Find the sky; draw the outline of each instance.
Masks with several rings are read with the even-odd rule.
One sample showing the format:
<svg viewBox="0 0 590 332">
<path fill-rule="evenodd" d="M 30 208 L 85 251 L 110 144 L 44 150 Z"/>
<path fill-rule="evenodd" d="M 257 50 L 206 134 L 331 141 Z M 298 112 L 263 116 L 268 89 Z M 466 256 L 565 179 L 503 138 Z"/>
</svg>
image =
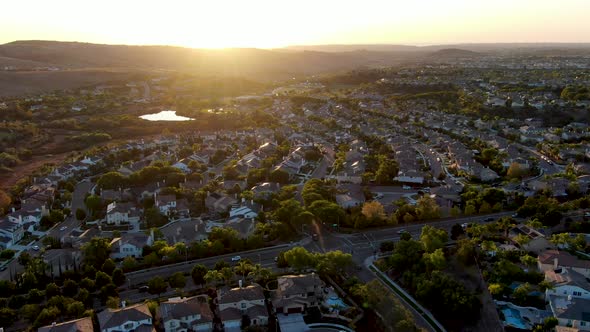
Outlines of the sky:
<svg viewBox="0 0 590 332">
<path fill-rule="evenodd" d="M 15 1 L 3 1 L 0 13 L 0 44 L 18 40 L 53 40 L 116 44 L 149 45 L 171 45 L 202 48 L 244 47 L 273 48 L 291 45 L 346 44 L 403 44 L 412 45 L 511 42 L 590 42 L 590 0 L 353 0 L 103 0 L 99 1 L 79 0 L 19 0 Z"/>
</svg>

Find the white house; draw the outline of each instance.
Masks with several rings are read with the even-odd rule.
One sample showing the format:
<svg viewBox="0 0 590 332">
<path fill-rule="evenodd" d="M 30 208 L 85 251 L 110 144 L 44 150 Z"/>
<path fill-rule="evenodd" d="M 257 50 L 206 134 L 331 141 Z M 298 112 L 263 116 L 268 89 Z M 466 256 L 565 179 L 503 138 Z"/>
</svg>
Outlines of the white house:
<svg viewBox="0 0 590 332">
<path fill-rule="evenodd" d="M 200 331 L 213 331 L 213 321 L 214 315 L 210 308 L 208 303 L 209 297 L 204 295 L 187 298 L 171 298 L 160 304 L 160 313 L 164 327 L 165 332 L 177 332 Z"/>
<path fill-rule="evenodd" d="M 154 331 L 152 316 L 147 305 L 148 304 L 139 304 L 128 307 L 125 306 L 125 301 L 120 309 L 113 309 L 109 308 L 97 314 L 97 316 L 101 332 L 150 332 Z"/>
<path fill-rule="evenodd" d="M 234 288 L 227 291 L 219 291 L 218 299 L 219 311 L 219 315 L 226 331 L 231 330 L 235 330 L 239 331 L 243 316 L 247 316 L 250 320 L 251 325 L 268 325 L 268 312 L 266 308 L 265 299 L 262 287 L 258 284 L 254 284 L 246 287 L 242 287 L 242 280 L 239 280 L 239 288 Z"/>
<path fill-rule="evenodd" d="M 170 215 L 172 212 L 176 210 L 177 203 L 175 195 L 155 195 L 155 204 L 163 215 Z"/>
<path fill-rule="evenodd" d="M 4 248 L 9 248 L 14 245 L 24 237 L 24 229 L 22 223 L 18 223 L 12 222 L 6 219 L 0 221 L 0 246 Z"/>
<path fill-rule="evenodd" d="M 118 238 L 114 238 L 111 242 L 111 257 L 115 259 L 122 259 L 126 257 L 133 257 L 138 258 L 142 257 L 143 253 L 143 248 L 147 245 L 151 246 L 154 241 L 154 236 L 153 230 L 149 236 L 145 234 L 141 233 L 127 233 Z"/>
<path fill-rule="evenodd" d="M 129 203 L 123 203 L 111 202 L 107 207 L 106 222 L 110 225 L 114 225 L 135 224 L 139 222 L 140 215 L 139 211 L 133 204 Z"/>
</svg>

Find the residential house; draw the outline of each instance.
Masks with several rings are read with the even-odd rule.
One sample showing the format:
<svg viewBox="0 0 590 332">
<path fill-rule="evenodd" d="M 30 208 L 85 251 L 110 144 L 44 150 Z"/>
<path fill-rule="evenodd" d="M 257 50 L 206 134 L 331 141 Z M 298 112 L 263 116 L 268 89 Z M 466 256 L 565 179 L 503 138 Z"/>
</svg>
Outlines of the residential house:
<svg viewBox="0 0 590 332">
<path fill-rule="evenodd" d="M 209 306 L 209 297 L 205 295 L 201 295 L 188 298 L 171 298 L 160 304 L 160 313 L 164 327 L 164 331 L 167 332 L 213 331 L 213 321 L 214 315 Z"/>
<path fill-rule="evenodd" d="M 208 194 L 205 200 L 205 204 L 208 209 L 212 212 L 223 213 L 228 211 L 232 205 L 233 205 L 238 201 L 232 197 L 228 196 L 224 194 L 214 193 L 208 193 Z"/>
<path fill-rule="evenodd" d="M 570 269 L 580 274 L 586 278 L 590 278 L 590 261 L 586 260 L 582 260 L 566 252 L 561 251 L 557 250 L 548 250 L 538 256 L 538 265 L 539 269 L 543 272 L 548 271 L 552 271 L 556 270 L 561 267 Z"/>
<path fill-rule="evenodd" d="M 567 296 L 563 296 L 549 295 L 549 305 L 554 316 L 558 321 L 558 326 L 570 327 L 578 330 L 579 331 L 590 331 L 590 299 L 578 298 L 580 297 L 575 298 L 571 295 Z"/>
<path fill-rule="evenodd" d="M 153 324 L 153 317 L 149 310 L 148 305 L 144 303 L 126 307 L 123 300 L 122 308 L 114 309 L 109 308 L 97 314 L 98 321 L 101 332 L 151 332 L 155 331 Z"/>
<path fill-rule="evenodd" d="M 0 220 L 0 247 L 6 249 L 11 247 L 14 245 L 24 237 L 24 228 L 22 223 L 16 223 L 10 221 L 6 218 L 7 219 Z"/>
<path fill-rule="evenodd" d="M 169 215 L 176 210 L 177 203 L 175 195 L 155 195 L 154 199 L 155 203 L 155 205 L 159 210 L 162 214 L 170 216 Z"/>
<path fill-rule="evenodd" d="M 303 313 L 307 308 L 314 307 L 318 307 L 323 300 L 324 292 L 324 282 L 314 273 L 304 275 L 292 275 L 282 276 L 278 278 L 278 286 L 272 296 L 272 302 L 275 312 L 287 314 L 290 313 Z"/>
<path fill-rule="evenodd" d="M 354 207 L 359 206 L 363 203 L 361 201 L 354 198 L 351 195 L 347 194 L 341 194 L 335 196 L 336 201 L 339 206 L 345 209 L 346 209 Z"/>
<path fill-rule="evenodd" d="M 264 199 L 268 198 L 271 194 L 276 193 L 280 191 L 280 185 L 279 183 L 271 182 L 266 182 L 259 185 L 252 187 L 251 190 L 253 193 L 255 198 L 260 198 Z"/>
<path fill-rule="evenodd" d="M 242 322 L 243 316 L 247 316 L 249 318 L 251 325 L 267 325 L 269 317 L 265 302 L 265 298 L 262 287 L 258 284 L 254 284 L 246 287 L 242 287 L 242 279 L 238 288 L 234 288 L 226 291 L 219 291 L 217 301 L 219 308 L 219 316 L 226 331 L 240 331 L 240 327 Z"/>
<path fill-rule="evenodd" d="M 115 259 L 122 259 L 126 257 L 130 257 L 141 258 L 143 255 L 143 248 L 146 246 L 151 246 L 154 241 L 154 237 L 153 232 L 149 235 L 142 233 L 126 233 L 121 235 L 121 237 L 115 238 L 111 241 L 111 257 Z"/>
<path fill-rule="evenodd" d="M 88 317 L 78 319 L 64 322 L 57 324 L 58 323 L 53 323 L 50 325 L 38 328 L 38 332 L 92 332 L 94 331 L 92 319 Z"/>
<path fill-rule="evenodd" d="M 114 202 L 107 205 L 106 223 L 109 225 L 114 225 L 118 226 L 125 225 L 134 225 L 138 223 L 140 218 L 140 211 L 131 203 L 120 203 Z"/>
<path fill-rule="evenodd" d="M 238 218 L 253 219 L 257 217 L 260 210 L 260 206 L 252 201 L 246 201 L 243 197 L 242 202 L 239 206 L 235 206 L 230 209 L 229 214 L 230 219 Z"/>
</svg>

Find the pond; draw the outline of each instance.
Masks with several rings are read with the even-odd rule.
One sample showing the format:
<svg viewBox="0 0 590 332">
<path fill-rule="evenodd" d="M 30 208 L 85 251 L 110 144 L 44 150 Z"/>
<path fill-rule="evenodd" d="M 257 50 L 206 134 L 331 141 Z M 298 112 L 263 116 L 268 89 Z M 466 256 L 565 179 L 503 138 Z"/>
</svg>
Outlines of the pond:
<svg viewBox="0 0 590 332">
<path fill-rule="evenodd" d="M 176 115 L 176 111 L 168 110 L 164 111 L 162 111 L 158 113 L 148 114 L 143 115 L 139 116 L 139 118 L 151 121 L 185 121 L 194 120 L 194 119 L 182 116 Z"/>
</svg>

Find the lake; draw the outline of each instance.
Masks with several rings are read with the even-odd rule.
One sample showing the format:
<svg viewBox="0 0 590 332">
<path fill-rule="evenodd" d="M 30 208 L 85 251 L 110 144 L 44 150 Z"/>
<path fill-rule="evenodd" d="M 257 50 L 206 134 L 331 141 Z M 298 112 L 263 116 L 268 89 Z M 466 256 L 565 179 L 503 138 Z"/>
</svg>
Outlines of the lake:
<svg viewBox="0 0 590 332">
<path fill-rule="evenodd" d="M 182 116 L 176 115 L 176 111 L 168 110 L 166 111 L 162 111 L 158 113 L 148 114 L 140 116 L 139 117 L 146 120 L 153 121 L 185 121 L 194 120 L 194 119 Z"/>
</svg>

